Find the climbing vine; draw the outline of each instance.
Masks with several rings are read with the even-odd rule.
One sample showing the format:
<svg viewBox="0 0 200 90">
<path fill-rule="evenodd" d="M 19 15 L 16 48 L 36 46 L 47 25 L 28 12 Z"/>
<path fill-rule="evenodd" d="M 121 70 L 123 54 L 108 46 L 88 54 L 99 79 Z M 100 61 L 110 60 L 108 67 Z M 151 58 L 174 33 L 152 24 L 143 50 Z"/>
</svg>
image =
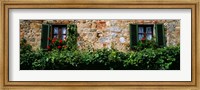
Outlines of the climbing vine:
<svg viewBox="0 0 200 90">
<path fill-rule="evenodd" d="M 68 33 L 67 36 L 67 50 L 74 51 L 72 50 L 77 50 L 77 39 L 78 35 L 77 30 L 77 26 L 74 24 L 70 24 L 68 25 L 67 26 Z"/>
</svg>

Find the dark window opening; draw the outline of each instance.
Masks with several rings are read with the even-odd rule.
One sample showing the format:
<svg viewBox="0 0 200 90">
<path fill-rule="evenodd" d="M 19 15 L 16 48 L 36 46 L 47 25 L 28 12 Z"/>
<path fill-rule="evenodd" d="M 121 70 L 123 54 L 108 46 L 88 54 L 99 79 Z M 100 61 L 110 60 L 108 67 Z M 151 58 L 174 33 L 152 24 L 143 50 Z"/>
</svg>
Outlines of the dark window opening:
<svg viewBox="0 0 200 90">
<path fill-rule="evenodd" d="M 51 29 L 52 33 L 52 36 L 50 37 L 55 38 L 63 40 L 66 40 L 67 34 L 67 26 L 65 25 L 52 25 L 52 31 Z"/>
<path fill-rule="evenodd" d="M 138 40 L 151 40 L 153 37 L 153 25 L 138 25 Z"/>
</svg>

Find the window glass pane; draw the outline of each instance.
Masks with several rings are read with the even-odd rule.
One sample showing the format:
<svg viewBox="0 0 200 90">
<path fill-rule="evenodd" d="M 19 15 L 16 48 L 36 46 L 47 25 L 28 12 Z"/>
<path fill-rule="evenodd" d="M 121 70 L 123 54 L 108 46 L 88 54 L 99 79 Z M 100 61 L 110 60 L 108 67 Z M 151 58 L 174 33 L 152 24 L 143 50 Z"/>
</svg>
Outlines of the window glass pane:
<svg viewBox="0 0 200 90">
<path fill-rule="evenodd" d="M 143 27 L 139 27 L 139 29 L 138 33 L 144 33 L 144 28 Z"/>
<path fill-rule="evenodd" d="M 66 40 L 66 35 L 62 35 L 62 40 Z"/>
<path fill-rule="evenodd" d="M 152 33 L 152 28 L 150 27 L 146 27 L 146 33 Z"/>
<path fill-rule="evenodd" d="M 58 27 L 54 27 L 54 34 L 58 34 Z"/>
<path fill-rule="evenodd" d="M 58 38 L 58 35 L 54 35 L 53 39 L 54 38 Z"/>
<path fill-rule="evenodd" d="M 139 41 L 140 40 L 143 38 L 143 34 L 138 34 Z"/>
<path fill-rule="evenodd" d="M 147 40 L 151 40 L 152 38 L 152 34 L 147 34 Z"/>
<path fill-rule="evenodd" d="M 67 32 L 66 28 L 67 27 L 62 27 L 62 34 L 66 34 L 66 30 Z"/>
</svg>

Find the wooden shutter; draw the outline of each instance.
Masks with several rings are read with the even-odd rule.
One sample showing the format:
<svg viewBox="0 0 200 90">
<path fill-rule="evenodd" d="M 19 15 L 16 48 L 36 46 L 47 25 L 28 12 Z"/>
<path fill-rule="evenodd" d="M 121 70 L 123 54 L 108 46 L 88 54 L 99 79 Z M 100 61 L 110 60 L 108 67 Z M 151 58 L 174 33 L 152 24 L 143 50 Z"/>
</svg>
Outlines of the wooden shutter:
<svg viewBox="0 0 200 90">
<path fill-rule="evenodd" d="M 43 24 L 42 26 L 42 30 L 41 43 L 41 48 L 46 49 L 48 48 L 46 47 L 50 44 L 49 43 L 48 37 L 50 37 L 50 25 L 48 24 Z"/>
<path fill-rule="evenodd" d="M 163 24 L 156 24 L 156 40 L 158 45 L 161 46 L 165 46 L 165 41 L 164 28 Z"/>
<path fill-rule="evenodd" d="M 138 25 L 136 24 L 131 24 L 129 25 L 130 33 L 130 46 L 132 50 L 134 46 L 137 45 L 138 39 Z"/>
</svg>

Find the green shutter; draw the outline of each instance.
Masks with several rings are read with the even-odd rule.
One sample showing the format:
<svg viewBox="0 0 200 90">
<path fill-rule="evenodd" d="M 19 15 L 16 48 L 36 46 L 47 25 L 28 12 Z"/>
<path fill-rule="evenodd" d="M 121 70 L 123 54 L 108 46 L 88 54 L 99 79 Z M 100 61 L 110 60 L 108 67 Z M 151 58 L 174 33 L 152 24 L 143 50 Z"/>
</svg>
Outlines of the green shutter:
<svg viewBox="0 0 200 90">
<path fill-rule="evenodd" d="M 138 25 L 136 24 L 131 24 L 129 25 L 130 33 L 130 47 L 132 50 L 134 46 L 137 45 L 138 39 Z"/>
<path fill-rule="evenodd" d="M 161 46 L 165 46 L 165 40 L 164 29 L 164 25 L 162 24 L 156 24 L 156 40 L 158 45 Z"/>
<path fill-rule="evenodd" d="M 42 30 L 41 43 L 41 48 L 46 49 L 47 49 L 48 44 L 49 46 L 49 42 L 48 38 L 50 35 L 50 25 L 46 24 L 43 24 L 42 26 Z"/>
</svg>

